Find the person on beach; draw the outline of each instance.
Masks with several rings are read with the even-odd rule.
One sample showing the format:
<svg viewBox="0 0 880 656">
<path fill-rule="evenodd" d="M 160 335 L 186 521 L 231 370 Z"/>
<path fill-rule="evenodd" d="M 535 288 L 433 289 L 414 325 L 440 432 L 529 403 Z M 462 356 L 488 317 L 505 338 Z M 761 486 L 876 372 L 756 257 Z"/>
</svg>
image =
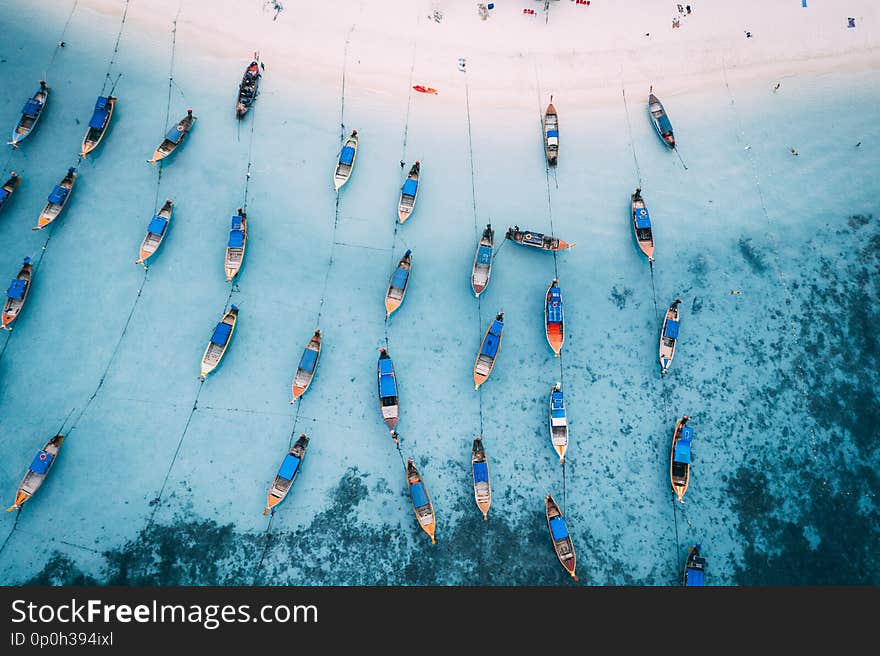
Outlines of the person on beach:
<svg viewBox="0 0 880 656">
<path fill-rule="evenodd" d="M 752 36 L 751 32 L 749 31 L 745 31 L 746 38 L 751 38 Z"/>
<path fill-rule="evenodd" d="M 690 5 L 686 5 L 686 14 L 689 15 L 690 15 L 692 11 Z"/>
<path fill-rule="evenodd" d="M 774 94 L 780 88 L 781 84 L 782 83 L 777 83 L 774 87 L 773 92 L 774 90 Z"/>
<path fill-rule="evenodd" d="M 794 148 L 793 147 L 790 149 L 792 155 L 796 156 L 798 155 L 798 151 Z"/>
</svg>

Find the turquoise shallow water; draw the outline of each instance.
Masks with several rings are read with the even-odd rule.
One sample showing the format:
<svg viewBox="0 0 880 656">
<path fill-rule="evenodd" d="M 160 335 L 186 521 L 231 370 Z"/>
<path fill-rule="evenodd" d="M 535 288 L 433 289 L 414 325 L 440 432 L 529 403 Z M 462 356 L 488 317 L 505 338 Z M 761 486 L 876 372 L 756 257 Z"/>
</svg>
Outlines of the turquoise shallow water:
<svg viewBox="0 0 880 656">
<path fill-rule="evenodd" d="M 67 441 L 49 480 L 22 512 L 3 516 L 0 583 L 310 584 L 569 584 L 548 543 L 542 496 L 549 490 L 564 505 L 583 583 L 675 584 L 688 544 L 703 543 L 710 584 L 876 584 L 878 450 L 878 206 L 878 72 L 796 76 L 776 95 L 763 83 L 718 79 L 704 90 L 664 97 L 688 170 L 660 144 L 648 121 L 641 89 L 614 103 L 575 107 L 558 104 L 563 134 L 559 168 L 547 176 L 540 144 L 541 75 L 524 74 L 509 106 L 459 77 L 437 99 L 409 94 L 410 61 L 399 61 L 399 92 L 376 93 L 354 61 L 368 60 L 371 45 L 355 31 L 349 41 L 343 114 L 339 87 L 313 90 L 279 84 L 270 60 L 254 112 L 239 126 L 233 116 L 234 91 L 247 60 L 201 53 L 179 32 L 169 107 L 170 46 L 126 30 L 112 70 L 119 102 L 110 132 L 96 155 L 83 163 L 70 205 L 51 231 L 31 232 L 45 197 L 75 157 L 115 41 L 120 18 L 77 9 L 48 74 L 53 95 L 36 134 L 0 161 L 25 181 L 0 218 L 0 273 L 11 280 L 25 254 L 40 259 L 28 304 L 12 335 L 0 336 L 0 488 L 10 499 L 33 453 L 69 416 Z M 26 21 L 1 20 L 0 65 L 6 82 L 0 110 L 11 130 L 20 106 L 43 75 L 70 8 L 25 7 Z M 377 349 L 387 344 L 396 366 L 401 396 L 401 455 L 416 458 L 438 512 L 438 544 L 432 547 L 412 516 L 400 457 L 379 418 L 374 381 Z M 506 243 L 499 251 L 488 291 L 476 302 L 468 278 L 478 231 L 491 219 L 499 243 L 509 223 L 552 233 L 578 245 L 556 258 Z M 261 515 L 266 491 L 291 438 L 303 430 L 312 438 L 305 466 L 290 497 L 270 521 Z M 683 507 L 672 504 L 667 453 L 675 420 L 684 413 L 695 430 L 693 478 Z M 221 369 L 199 386 L 198 360 L 227 299 L 241 307 L 239 327 Z M 658 240 L 653 276 L 630 236 L 627 201 L 640 176 Z M 564 479 L 546 432 L 547 392 L 557 379 L 563 381 L 572 432 Z M 249 247 L 237 288 L 224 283 L 222 261 L 229 216 L 247 200 Z M 543 336 L 542 295 L 557 270 L 566 303 L 566 343 L 561 360 L 554 360 Z M 681 341 L 669 377 L 660 381 L 656 359 L 659 314 L 677 295 L 683 299 Z M 496 370 L 477 395 L 470 372 L 484 330 L 499 308 L 505 311 L 504 341 Z M 302 349 L 317 324 L 327 340 L 314 384 L 299 406 L 288 406 L 290 382 Z M 147 273 L 132 263 L 152 213 L 167 196 L 177 205 L 168 238 Z M 473 503 L 469 467 L 470 441 L 482 431 L 490 462 L 494 497 L 487 523 Z M 169 122 L 179 118 L 194 107 L 198 126 L 161 172 L 145 164 Z M 330 180 L 340 135 L 340 120 L 362 136 L 355 174 L 336 202 Z M 401 159 L 422 161 L 423 185 L 414 217 L 394 229 Z M 382 300 L 393 266 L 407 248 L 414 250 L 413 278 L 403 307 L 385 324 Z M 333 48 L 342 82 L 344 32 Z"/>
</svg>

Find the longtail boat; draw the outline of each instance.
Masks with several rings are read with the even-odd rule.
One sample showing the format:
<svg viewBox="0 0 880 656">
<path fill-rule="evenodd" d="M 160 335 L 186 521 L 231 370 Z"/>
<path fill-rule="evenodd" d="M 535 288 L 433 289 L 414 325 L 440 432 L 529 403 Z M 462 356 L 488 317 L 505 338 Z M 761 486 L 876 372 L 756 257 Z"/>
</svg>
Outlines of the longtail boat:
<svg viewBox="0 0 880 656">
<path fill-rule="evenodd" d="M 298 365 L 292 384 L 292 398 L 291 403 L 293 403 L 307 391 L 314 377 L 320 356 L 322 345 L 322 331 L 319 329 L 314 332 L 305 349 Z"/>
<path fill-rule="evenodd" d="M 201 361 L 201 371 L 199 379 L 203 380 L 218 367 L 228 348 L 237 323 L 239 310 L 236 305 L 231 305 L 230 309 L 224 315 L 215 328 L 211 338 L 206 348 Z"/>
<path fill-rule="evenodd" d="M 30 289 L 33 272 L 33 268 L 30 257 L 25 257 L 21 268 L 15 279 L 14 278 L 8 288 L 6 298 L 0 318 L 0 328 L 11 331 L 13 322 L 17 319 L 26 301 L 28 293 Z"/>
<path fill-rule="evenodd" d="M 236 214 L 232 217 L 230 231 L 224 261 L 226 280 L 229 283 L 239 272 L 243 263 L 247 238 L 247 220 L 246 213 L 239 207 Z"/>
<path fill-rule="evenodd" d="M 435 538 L 436 518 L 433 505 L 423 481 L 412 459 L 409 459 L 407 463 L 407 480 L 410 494 L 415 515 L 420 526 L 428 535 L 431 539 L 431 543 L 435 545 Z"/>
<path fill-rule="evenodd" d="M 503 312 L 499 312 L 494 320 L 487 330 L 482 341 L 480 350 L 477 356 L 474 367 L 474 376 L 475 390 L 479 389 L 480 385 L 486 381 L 493 370 L 502 339 L 503 325 Z"/>
<path fill-rule="evenodd" d="M 242 119 L 253 104 L 259 93 L 259 85 L 261 77 L 259 54 L 255 51 L 254 58 L 245 71 L 239 87 L 236 108 L 236 115 L 238 119 Z"/>
<path fill-rule="evenodd" d="M 385 298 L 386 318 L 391 316 L 402 304 L 409 284 L 412 264 L 412 251 L 408 249 L 400 260 L 396 269 L 392 276 L 388 286 Z"/>
<path fill-rule="evenodd" d="M 475 254 L 472 270 L 471 285 L 477 299 L 484 290 L 485 290 L 489 283 L 491 272 L 494 241 L 494 231 L 491 227 L 491 224 L 487 224 L 478 243 Z"/>
<path fill-rule="evenodd" d="M 36 230 L 43 229 L 57 219 L 69 200 L 70 195 L 77 177 L 75 168 L 71 167 L 59 184 L 55 186 L 48 198 L 47 202 L 38 219 L 38 224 L 31 229 Z"/>
<path fill-rule="evenodd" d="M 5 510 L 9 512 L 21 508 L 24 503 L 33 496 L 43 483 L 56 459 L 65 437 L 61 434 L 57 434 L 46 443 L 33 460 L 19 486 L 14 504 Z"/>
<path fill-rule="evenodd" d="M 637 188 L 631 196 L 631 216 L 634 233 L 638 246 L 647 257 L 649 262 L 653 262 L 654 242 L 650 217 L 646 206 L 641 194 L 641 189 Z"/>
<path fill-rule="evenodd" d="M 558 123 L 558 116 L 554 105 L 552 101 L 553 98 L 551 94 L 550 102 L 545 111 L 543 124 L 545 141 L 545 152 L 549 166 L 556 166 L 558 157 L 559 142 Z"/>
<path fill-rule="evenodd" d="M 548 288 L 545 299 L 545 333 L 549 344 L 554 353 L 555 357 L 559 357 L 564 341 L 564 322 L 563 303 L 561 291 L 558 285 L 558 279 L 554 278 Z"/>
<path fill-rule="evenodd" d="M 701 545 L 697 544 L 688 548 L 688 554 L 685 565 L 682 580 L 683 586 L 688 587 L 701 587 L 705 586 L 705 571 L 707 559 L 701 555 Z"/>
<path fill-rule="evenodd" d="M 4 208 L 11 199 L 13 194 L 19 186 L 21 182 L 21 177 L 14 171 L 10 172 L 10 177 L 0 188 L 0 211 Z"/>
<path fill-rule="evenodd" d="M 694 436 L 693 429 L 686 425 L 689 417 L 685 416 L 677 422 L 674 432 L 670 456 L 670 477 L 672 488 L 679 502 L 684 503 L 683 498 L 689 483 L 691 456 L 691 442 Z"/>
<path fill-rule="evenodd" d="M 20 118 L 12 133 L 12 140 L 8 143 L 15 148 L 22 141 L 28 137 L 35 129 L 42 114 L 48 99 L 49 93 L 49 88 L 43 80 L 40 80 L 40 87 L 25 104 L 21 111 Z"/>
<path fill-rule="evenodd" d="M 267 504 L 262 515 L 267 515 L 271 510 L 285 499 L 293 485 L 298 474 L 301 469 L 309 442 L 309 438 L 303 432 L 286 455 L 269 489 L 267 496 Z"/>
<path fill-rule="evenodd" d="M 151 159 L 147 160 L 148 163 L 153 164 L 167 157 L 178 148 L 196 121 L 196 117 L 193 116 L 192 109 L 187 109 L 187 115 L 168 131 L 162 142 L 156 149 Z"/>
<path fill-rule="evenodd" d="M 398 208 L 399 223 L 404 223 L 414 210 L 418 195 L 420 184 L 420 162 L 417 160 L 411 168 L 406 180 L 401 189 Z"/>
<path fill-rule="evenodd" d="M 484 447 L 480 435 L 473 440 L 472 451 L 472 466 L 474 493 L 477 506 L 482 513 L 484 521 L 488 519 L 488 511 L 491 504 L 491 490 L 489 473 L 487 460 Z"/>
<path fill-rule="evenodd" d="M 661 368 L 661 375 L 668 373 L 668 369 L 673 359 L 679 332 L 679 321 L 680 317 L 679 306 L 682 300 L 678 297 L 668 308 L 665 315 L 661 331 L 659 347 L 659 357 Z"/>
<path fill-rule="evenodd" d="M 157 252 L 165 237 L 171 219 L 173 207 L 173 203 L 171 199 L 166 200 L 159 212 L 152 218 L 140 248 L 139 257 L 135 262 L 137 264 L 145 264 L 145 262 Z"/>
<path fill-rule="evenodd" d="M 549 425 L 551 444 L 558 455 L 562 464 L 565 460 L 565 453 L 567 449 L 569 438 L 569 429 L 567 421 L 567 414 L 562 390 L 561 389 L 561 382 L 557 382 L 551 389 L 549 408 Z"/>
<path fill-rule="evenodd" d="M 665 110 L 659 99 L 651 92 L 649 93 L 648 106 L 649 113 L 652 122 L 658 135 L 664 143 L 670 148 L 675 148 L 676 144 L 671 123 Z"/>
<path fill-rule="evenodd" d="M 99 96 L 96 102 L 92 117 L 89 122 L 87 131 L 82 142 L 81 156 L 84 158 L 98 146 L 104 137 L 109 126 L 114 112 L 116 102 L 116 98 L 112 96 Z"/>
<path fill-rule="evenodd" d="M 378 393 L 382 418 L 384 422 L 393 433 L 399 418 L 399 409 L 398 390 L 393 362 L 385 349 L 381 348 L 377 366 L 378 386 Z"/>
<path fill-rule="evenodd" d="M 576 562 L 576 556 L 571 538 L 564 518 L 560 509 L 550 494 L 545 497 L 545 513 L 552 543 L 557 556 L 561 564 L 575 581 L 579 580 L 575 574 Z"/>
<path fill-rule="evenodd" d="M 573 248 L 575 243 L 570 244 L 561 239 L 535 232 L 526 230 L 520 230 L 519 226 L 513 226 L 508 228 L 505 238 L 520 244 L 547 251 L 558 251 Z"/>
<path fill-rule="evenodd" d="M 334 174 L 334 185 L 336 192 L 348 181 L 353 171 L 356 159 L 359 142 L 357 130 L 353 130 L 351 134 L 346 140 L 340 152 Z"/>
</svg>

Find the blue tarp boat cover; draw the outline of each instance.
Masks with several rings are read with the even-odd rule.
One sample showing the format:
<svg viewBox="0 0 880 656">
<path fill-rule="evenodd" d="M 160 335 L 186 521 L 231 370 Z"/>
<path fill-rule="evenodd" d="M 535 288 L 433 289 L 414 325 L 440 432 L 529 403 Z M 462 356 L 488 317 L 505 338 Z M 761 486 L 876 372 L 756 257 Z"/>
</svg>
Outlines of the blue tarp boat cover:
<svg viewBox="0 0 880 656">
<path fill-rule="evenodd" d="M 277 475 L 288 480 L 292 480 L 301 461 L 299 458 L 290 454 L 287 454 Z"/>
<path fill-rule="evenodd" d="M 355 151 L 354 147 L 350 146 L 345 146 L 342 150 L 339 159 L 340 163 L 348 164 L 352 164 L 354 156 Z"/>
<path fill-rule="evenodd" d="M 478 252 L 477 261 L 479 265 L 489 266 L 491 262 L 492 252 L 492 248 L 484 245 L 478 248 Z"/>
<path fill-rule="evenodd" d="M 550 520 L 550 526 L 552 535 L 554 540 L 558 540 L 566 538 L 569 536 L 565 522 L 562 517 L 557 516 Z"/>
<path fill-rule="evenodd" d="M 212 343 L 222 346 L 226 344 L 232 331 L 232 326 L 229 324 L 220 322 L 216 327 L 211 338 Z"/>
<path fill-rule="evenodd" d="M 170 129 L 166 135 L 165 139 L 174 143 L 178 143 L 184 134 L 183 130 L 179 129 L 180 125 L 175 125 Z"/>
<path fill-rule="evenodd" d="M 687 426 L 682 428 L 679 440 L 674 451 L 674 455 L 673 460 L 676 462 L 690 464 L 691 460 L 691 441 L 693 438 L 693 429 Z"/>
<path fill-rule="evenodd" d="M 664 337 L 671 339 L 677 339 L 679 332 L 679 321 L 667 320 L 664 332 Z"/>
<path fill-rule="evenodd" d="M 397 396 L 396 380 L 394 376 L 390 374 L 382 374 L 379 378 L 379 389 L 380 397 L 385 398 Z"/>
<path fill-rule="evenodd" d="M 473 468 L 474 478 L 475 482 L 489 482 L 488 473 L 488 468 L 486 462 L 478 462 L 473 464 Z"/>
<path fill-rule="evenodd" d="M 549 323 L 563 323 L 563 305 L 559 288 L 552 288 L 550 294 L 550 299 L 547 304 L 547 319 Z"/>
<path fill-rule="evenodd" d="M 168 221 L 166 218 L 155 215 L 151 221 L 148 227 L 148 232 L 153 234 L 160 235 L 164 234 L 165 228 L 167 227 Z"/>
<path fill-rule="evenodd" d="M 97 105 L 89 123 L 89 128 L 99 129 L 103 128 L 109 115 L 108 111 L 101 102 L 101 98 L 99 98 L 99 102 L 95 104 Z"/>
<path fill-rule="evenodd" d="M 30 470 L 37 474 L 45 474 L 47 471 L 54 458 L 52 455 L 43 450 L 38 451 L 38 452 L 30 466 Z"/>
<path fill-rule="evenodd" d="M 241 230 L 243 226 L 242 219 L 241 215 L 234 215 L 231 220 L 231 230 Z"/>
<path fill-rule="evenodd" d="M 686 570 L 686 586 L 692 587 L 701 586 L 705 586 L 705 573 L 703 570 L 691 569 Z"/>
<path fill-rule="evenodd" d="M 231 230 L 228 241 L 228 248 L 242 248 L 244 244 L 244 230 Z"/>
<path fill-rule="evenodd" d="M 490 358 L 495 358 L 497 353 L 500 342 L 500 338 L 490 332 L 486 337 L 480 353 Z"/>
<path fill-rule="evenodd" d="M 502 334 L 503 324 L 500 320 L 495 320 L 490 328 L 489 333 L 496 336 L 500 337 Z"/>
<path fill-rule="evenodd" d="M 48 200 L 50 203 L 59 204 L 63 203 L 67 196 L 70 190 L 66 187 L 63 187 L 57 184 L 50 195 L 49 194 Z"/>
<path fill-rule="evenodd" d="M 36 116 L 42 108 L 42 103 L 34 99 L 29 99 L 26 103 L 23 108 L 21 114 L 29 116 Z"/>
<path fill-rule="evenodd" d="M 97 110 L 105 110 L 108 106 L 109 97 L 99 96 L 96 101 L 95 108 Z"/>
<path fill-rule="evenodd" d="M 672 133 L 673 129 L 671 124 L 667 116 L 664 114 L 658 118 L 658 122 L 660 130 L 662 134 Z"/>
<path fill-rule="evenodd" d="M 551 130 L 547 132 L 547 138 L 554 137 L 558 138 L 559 135 L 558 130 Z"/>
<path fill-rule="evenodd" d="M 378 365 L 380 375 L 381 374 L 393 374 L 393 361 L 389 358 L 381 358 Z"/>
<path fill-rule="evenodd" d="M 14 279 L 11 283 L 8 289 L 7 294 L 8 298 L 13 299 L 22 299 L 27 285 L 25 280 L 19 279 Z"/>
<path fill-rule="evenodd" d="M 408 269 L 398 268 L 395 272 L 392 278 L 391 285 L 393 287 L 400 288 L 402 289 L 406 284 L 410 270 Z"/>
<path fill-rule="evenodd" d="M 650 217 L 647 208 L 640 208 L 636 210 L 636 227 L 642 229 L 651 227 Z"/>
<path fill-rule="evenodd" d="M 318 357 L 318 352 L 310 349 L 306 349 L 303 354 L 299 363 L 298 368 L 311 372 L 314 370 Z"/>
<path fill-rule="evenodd" d="M 10 194 L 8 190 L 4 189 L 0 189 L 0 202 L 4 201 Z"/>
<path fill-rule="evenodd" d="M 417 508 L 428 505 L 428 498 L 423 483 L 419 482 L 410 486 L 410 488 L 413 504 Z"/>
<path fill-rule="evenodd" d="M 404 184 L 402 190 L 403 195 L 415 196 L 418 185 L 418 183 L 416 180 L 408 179 Z"/>
<path fill-rule="evenodd" d="M 551 417 L 557 419 L 561 419 L 566 417 L 566 414 L 564 409 L 552 409 L 551 412 Z"/>
<path fill-rule="evenodd" d="M 555 391 L 551 393 L 551 407 L 554 409 L 560 409 L 564 408 L 564 401 L 562 392 Z"/>
</svg>

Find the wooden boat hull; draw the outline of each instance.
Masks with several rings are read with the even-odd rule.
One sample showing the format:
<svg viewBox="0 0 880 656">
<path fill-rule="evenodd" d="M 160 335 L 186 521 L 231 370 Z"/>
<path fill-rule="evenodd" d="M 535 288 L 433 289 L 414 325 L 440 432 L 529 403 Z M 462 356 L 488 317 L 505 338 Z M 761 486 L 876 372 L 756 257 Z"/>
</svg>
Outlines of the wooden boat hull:
<svg viewBox="0 0 880 656">
<path fill-rule="evenodd" d="M 255 52 L 255 59 L 250 63 L 245 72 L 240 84 L 236 107 L 236 117 L 242 120 L 255 101 L 259 93 L 259 88 L 261 77 L 259 59 Z M 245 90 L 251 91 L 250 95 L 245 94 Z"/>
<path fill-rule="evenodd" d="M 398 207 L 398 219 L 401 224 L 414 212 L 420 188 L 420 163 L 416 162 L 413 166 L 401 191 Z M 407 193 L 407 185 L 411 182 L 415 182 L 415 189 L 413 193 Z"/>
<path fill-rule="evenodd" d="M 162 142 L 155 150 L 151 159 L 147 160 L 148 163 L 155 164 L 169 156 L 181 146 L 185 138 L 196 121 L 196 117 L 190 113 L 177 123 L 177 129 L 181 133 L 177 141 L 171 141 L 166 137 Z"/>
<path fill-rule="evenodd" d="M 421 529 L 431 538 L 431 544 L 435 544 L 436 518 L 435 511 L 426 487 L 419 473 L 414 464 L 411 458 L 407 464 L 407 479 L 414 513 Z"/>
<path fill-rule="evenodd" d="M 560 251 L 572 248 L 577 244 L 573 243 L 569 243 L 561 239 L 528 230 L 520 230 L 514 227 L 510 227 L 506 233 L 505 238 L 525 246 L 546 251 Z"/>
<path fill-rule="evenodd" d="M 21 508 L 23 504 L 33 496 L 42 485 L 53 467 L 64 440 L 64 435 L 58 433 L 44 445 L 31 465 L 22 480 L 17 491 L 15 501 L 5 512 L 10 512 Z M 36 471 L 34 467 L 39 461 L 43 466 L 43 472 Z"/>
<path fill-rule="evenodd" d="M 561 463 L 565 463 L 565 455 L 569 441 L 569 429 L 567 421 L 567 413 L 561 388 L 561 384 L 557 383 L 551 390 L 549 402 L 548 421 L 549 433 L 552 447 L 559 457 Z"/>
<path fill-rule="evenodd" d="M 240 247 L 237 246 L 233 247 L 227 246 L 224 261 L 224 270 L 226 278 L 226 282 L 231 282 L 240 271 L 243 264 L 247 240 L 247 219 L 245 214 L 241 213 L 238 215 L 241 219 L 241 230 L 243 233 L 243 239 Z"/>
<path fill-rule="evenodd" d="M 686 587 L 705 586 L 705 570 L 707 562 L 706 558 L 701 555 L 700 545 L 695 545 L 688 548 L 688 553 L 684 569 L 682 575 L 682 585 Z M 694 576 L 689 576 L 690 572 Z"/>
<path fill-rule="evenodd" d="M 155 233 L 148 230 L 142 242 L 139 252 L 139 256 L 135 263 L 138 264 L 143 264 L 157 252 L 164 240 L 170 226 L 173 208 L 173 203 L 171 199 L 167 199 L 155 218 L 165 219 L 165 225 L 161 234 Z"/>
<path fill-rule="evenodd" d="M 545 297 L 544 316 L 545 314 L 545 334 L 549 345 L 555 357 L 559 357 L 564 343 L 564 329 L 563 306 L 561 292 L 558 287 L 558 280 L 554 279 L 548 287 Z M 554 298 L 554 289 L 558 294 L 558 298 Z"/>
<path fill-rule="evenodd" d="M 7 295 L 0 319 L 0 328 L 7 330 L 12 330 L 12 325 L 19 316 L 26 302 L 30 290 L 33 272 L 33 266 L 30 261 L 30 258 L 25 258 L 24 264 L 17 275 L 15 280 L 24 281 L 24 288 L 21 298 L 12 298 Z"/>
<path fill-rule="evenodd" d="M 545 153 L 549 166 L 553 167 L 557 166 L 559 145 L 558 128 L 558 116 L 554 106 L 551 101 L 546 110 L 544 117 L 544 137 Z"/>
<path fill-rule="evenodd" d="M 665 145 L 671 149 L 674 149 L 676 144 L 673 131 L 664 107 L 657 97 L 652 92 L 649 96 L 648 107 L 650 116 L 656 132 Z"/>
<path fill-rule="evenodd" d="M 322 331 L 316 330 L 308 343 L 293 379 L 292 386 L 292 396 L 291 403 L 293 403 L 305 393 L 310 386 L 315 375 L 320 357 L 322 345 Z"/>
<path fill-rule="evenodd" d="M 480 436 L 477 436 L 473 442 L 472 451 L 472 474 L 475 500 L 478 508 L 483 515 L 484 520 L 488 520 L 488 513 L 491 503 L 491 485 L 488 464 L 483 444 Z"/>
<path fill-rule="evenodd" d="M 38 219 L 38 224 L 32 229 L 37 230 L 45 228 L 53 222 L 60 216 L 70 199 L 75 182 L 77 177 L 75 172 L 69 171 L 59 185 L 69 190 L 61 203 L 56 203 L 49 201 L 45 206 Z"/>
<path fill-rule="evenodd" d="M 473 372 L 475 388 L 476 391 L 490 376 L 494 368 L 501 345 L 503 334 L 503 313 L 499 313 L 496 318 L 487 330 L 481 343 L 481 347 L 476 359 Z M 497 333 L 492 333 L 494 327 Z M 495 327 L 499 322 L 501 326 Z"/>
<path fill-rule="evenodd" d="M 491 227 L 491 223 L 486 226 L 476 248 L 472 270 L 471 285 L 476 298 L 487 288 L 491 275 L 492 261 L 494 242 L 494 231 Z"/>
<path fill-rule="evenodd" d="M 267 494 L 267 504 L 263 512 L 264 516 L 286 499 L 303 467 L 309 439 L 304 432 L 298 439 L 296 443 L 291 447 L 271 485 Z"/>
<path fill-rule="evenodd" d="M 390 281 L 386 293 L 385 300 L 386 318 L 388 318 L 402 305 L 411 278 L 412 258 L 411 250 L 407 250 L 405 254 L 400 260 Z"/>
<path fill-rule="evenodd" d="M 351 176 L 355 165 L 358 151 L 359 139 L 356 131 L 353 131 L 352 135 L 347 138 L 341 150 L 334 173 L 334 189 L 338 192 L 343 185 L 347 183 Z M 353 151 L 350 163 L 342 161 L 348 147 L 353 148 Z"/>
<path fill-rule="evenodd" d="M 638 246 L 651 263 L 654 261 L 654 245 L 653 230 L 647 208 L 643 200 L 640 195 L 640 190 L 631 195 L 631 222 L 635 238 Z"/>
<path fill-rule="evenodd" d="M 0 193 L 0 211 L 10 202 L 15 191 L 17 190 L 21 183 L 21 177 L 14 172 L 12 172 L 9 179 L 0 188 L 4 193 Z"/>
<path fill-rule="evenodd" d="M 674 432 L 670 453 L 670 480 L 672 488 L 679 502 L 684 503 L 683 497 L 689 485 L 690 469 L 689 462 L 684 468 L 684 476 L 678 475 L 675 469 L 675 454 L 676 448 L 681 438 L 682 430 L 686 424 L 688 417 L 684 417 L 677 422 Z"/>
<path fill-rule="evenodd" d="M 81 151 L 81 157 L 86 158 L 88 154 L 95 150 L 99 146 L 110 127 L 115 109 L 116 101 L 116 97 L 110 96 L 107 99 L 108 115 L 102 129 L 88 128 L 86 134 L 83 139 Z"/>
<path fill-rule="evenodd" d="M 222 324 L 230 326 L 230 328 L 224 344 L 220 345 L 210 340 L 205 350 L 201 363 L 201 369 L 199 378 L 203 380 L 219 366 L 229 347 L 236 328 L 238 316 L 238 308 L 233 305 L 229 311 L 225 313 L 218 327 Z"/>
<path fill-rule="evenodd" d="M 384 423 L 392 432 L 396 428 L 399 418 L 399 394 L 393 362 L 384 347 L 380 352 L 380 356 L 377 365 L 377 388 L 380 412 Z"/>
<path fill-rule="evenodd" d="M 549 493 L 545 498 L 545 512 L 552 545 L 560 563 L 575 581 L 579 580 L 575 574 L 576 566 L 576 556 L 571 538 L 564 521 L 561 511 Z"/>
<path fill-rule="evenodd" d="M 680 318 L 679 304 L 681 300 L 676 298 L 676 301 L 667 309 L 662 326 L 660 335 L 659 352 L 659 358 L 661 370 L 661 375 L 665 375 L 670 367 L 674 357 L 677 343 L 678 333 L 678 325 Z M 675 336 L 671 338 L 667 336 L 671 329 L 670 321 L 675 323 Z"/>
<path fill-rule="evenodd" d="M 42 86 L 31 98 L 31 100 L 40 102 L 40 106 L 35 116 L 22 113 L 18 122 L 12 133 L 12 138 L 9 144 L 15 147 L 33 133 L 45 109 L 49 94 L 49 86 Z"/>
</svg>

